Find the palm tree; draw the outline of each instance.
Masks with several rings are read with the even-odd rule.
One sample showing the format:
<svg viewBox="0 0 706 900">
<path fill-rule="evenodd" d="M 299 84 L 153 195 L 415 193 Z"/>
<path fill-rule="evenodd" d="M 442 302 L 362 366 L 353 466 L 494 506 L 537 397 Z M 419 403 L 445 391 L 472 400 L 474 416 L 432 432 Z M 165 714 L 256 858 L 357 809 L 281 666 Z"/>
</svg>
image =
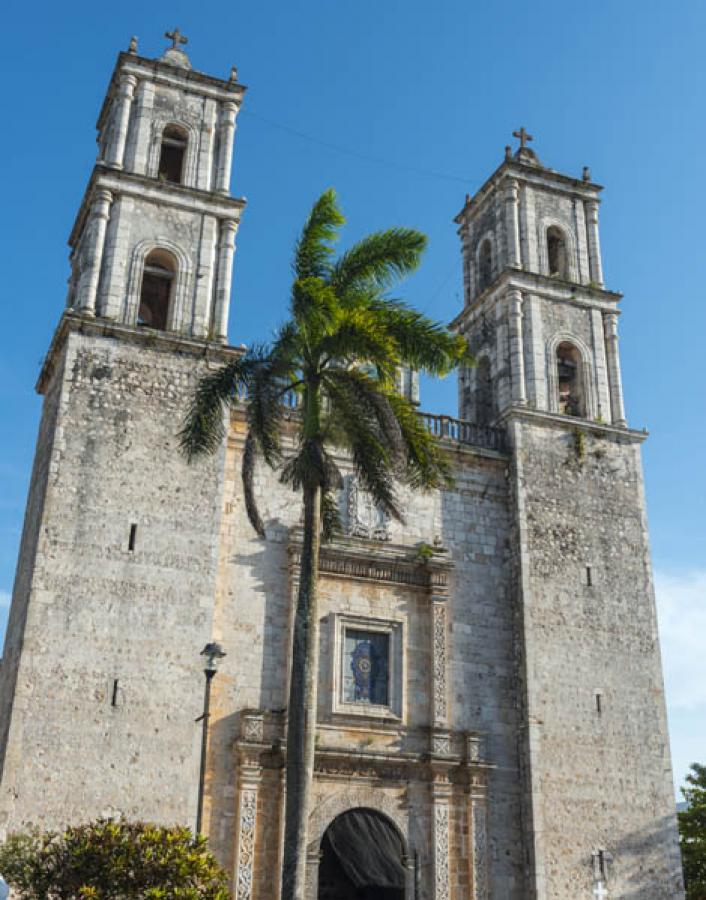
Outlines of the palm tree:
<svg viewBox="0 0 706 900">
<path fill-rule="evenodd" d="M 326 190 L 314 205 L 296 245 L 289 319 L 269 346 L 255 348 L 201 380 L 179 437 L 187 458 L 217 450 L 225 435 L 226 409 L 237 403 L 244 402 L 248 427 L 242 461 L 242 474 L 247 515 L 258 534 L 265 538 L 265 527 L 254 499 L 253 474 L 257 456 L 280 473 L 280 480 L 302 494 L 304 512 L 300 578 L 294 626 L 286 753 L 286 797 L 282 900 L 303 900 L 308 817 L 314 763 L 318 658 L 317 588 L 320 543 L 338 528 L 336 493 L 342 478 L 331 452 L 334 447 L 347 451 L 360 482 L 382 509 L 398 520 L 402 519 L 395 487 L 399 483 L 429 489 L 450 483 L 446 460 L 409 401 L 395 390 L 395 375 L 403 365 L 438 375 L 446 374 L 468 357 L 465 341 L 386 293 L 394 283 L 417 267 L 427 239 L 412 229 L 396 228 L 371 234 L 334 260 L 332 246 L 344 221 L 333 190 Z M 296 451 L 284 460 L 280 440 L 285 413 L 284 396 L 295 395 L 299 409 Z"/>
</svg>

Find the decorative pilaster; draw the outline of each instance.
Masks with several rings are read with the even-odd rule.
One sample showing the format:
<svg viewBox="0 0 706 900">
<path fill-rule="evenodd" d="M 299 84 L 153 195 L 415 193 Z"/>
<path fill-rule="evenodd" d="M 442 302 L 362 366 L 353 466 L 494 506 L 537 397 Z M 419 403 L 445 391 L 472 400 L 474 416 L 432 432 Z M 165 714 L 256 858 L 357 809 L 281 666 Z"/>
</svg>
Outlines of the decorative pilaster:
<svg viewBox="0 0 706 900">
<path fill-rule="evenodd" d="M 514 289 L 509 291 L 507 299 L 508 307 L 508 327 L 511 380 L 511 396 L 512 402 L 522 405 L 526 405 L 526 395 L 525 378 L 522 312 L 523 301 L 522 294 L 519 290 Z"/>
<path fill-rule="evenodd" d="M 216 340 L 224 342 L 227 340 L 229 306 L 231 288 L 234 248 L 234 240 L 238 225 L 232 220 L 223 220 L 221 224 L 220 240 L 218 246 L 218 269 L 214 316 L 213 321 Z"/>
<path fill-rule="evenodd" d="M 470 802 L 470 829 L 472 852 L 472 870 L 473 900 L 488 900 L 488 851 L 487 828 L 487 809 L 485 797 L 476 793 L 472 787 Z"/>
<path fill-rule="evenodd" d="M 118 96 L 116 100 L 113 129 L 110 144 L 107 150 L 105 163 L 113 168 L 122 169 L 123 167 L 130 112 L 137 80 L 133 74 L 122 73 L 120 77 Z"/>
<path fill-rule="evenodd" d="M 437 594 L 432 597 L 432 676 L 433 680 L 432 691 L 433 704 L 432 702 L 433 728 L 443 728 L 448 724 L 447 656 L 447 623 L 446 600 L 445 596 Z"/>
<path fill-rule="evenodd" d="M 223 104 L 221 109 L 219 157 L 218 162 L 215 189 L 222 193 L 229 193 L 235 122 L 237 107 L 235 103 L 229 102 Z"/>
<path fill-rule="evenodd" d="M 612 424 L 625 427 L 627 423 L 624 410 L 617 330 L 617 313 L 603 313 L 603 320 L 604 325 L 609 386 L 611 405 Z"/>
<path fill-rule="evenodd" d="M 147 162 L 149 153 L 152 115 L 155 93 L 155 85 L 150 81 L 143 80 L 139 83 L 136 94 L 135 105 L 134 123 L 131 129 L 131 139 L 126 150 L 124 168 L 129 171 L 144 175 L 147 174 Z"/>
<path fill-rule="evenodd" d="M 450 787 L 447 783 L 442 782 L 433 784 L 432 791 L 433 818 L 432 816 L 433 840 L 434 894 L 433 900 L 451 900 L 450 879 L 449 843 L 450 827 L 450 807 L 449 803 Z"/>
<path fill-rule="evenodd" d="M 600 248 L 598 224 L 598 201 L 585 201 L 586 227 L 588 246 L 590 280 L 600 287 L 604 286 L 602 267 Z"/>
<path fill-rule="evenodd" d="M 95 312 L 97 291 L 101 270 L 107 224 L 113 195 L 109 190 L 99 190 L 91 206 L 89 218 L 86 228 L 86 236 L 87 246 L 81 250 L 87 257 L 86 267 L 80 281 L 77 307 L 83 314 L 93 316 Z"/>
<path fill-rule="evenodd" d="M 509 179 L 506 184 L 504 193 L 505 207 L 505 224 L 507 240 L 507 266 L 514 268 L 521 268 L 520 245 L 519 212 L 519 186 L 516 179 Z"/>
<path fill-rule="evenodd" d="M 104 276 L 100 283 L 100 295 L 96 304 L 96 314 L 107 318 L 118 319 L 123 311 L 125 302 L 127 286 L 127 267 L 129 252 L 129 223 L 134 211 L 134 199 L 124 195 L 118 195 L 113 202 L 107 227 L 103 259 Z"/>
<path fill-rule="evenodd" d="M 236 856 L 234 885 L 235 900 L 252 900 L 253 894 L 255 843 L 256 839 L 258 790 L 261 774 L 260 766 L 251 763 L 241 765 L 238 799 Z"/>
</svg>

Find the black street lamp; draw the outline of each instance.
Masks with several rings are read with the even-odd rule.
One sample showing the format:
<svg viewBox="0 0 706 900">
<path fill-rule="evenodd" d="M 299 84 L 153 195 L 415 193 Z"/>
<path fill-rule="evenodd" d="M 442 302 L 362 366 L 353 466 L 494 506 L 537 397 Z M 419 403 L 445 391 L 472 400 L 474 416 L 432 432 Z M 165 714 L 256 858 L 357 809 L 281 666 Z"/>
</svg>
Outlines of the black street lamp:
<svg viewBox="0 0 706 900">
<path fill-rule="evenodd" d="M 221 646 L 216 642 L 211 642 L 205 646 L 200 655 L 205 657 L 204 671 L 205 677 L 205 688 L 203 713 L 196 721 L 202 721 L 202 740 L 196 827 L 196 835 L 201 834 L 202 822 L 208 735 L 208 726 L 210 714 L 210 698 L 211 682 L 217 671 L 218 661 L 226 655 Z"/>
</svg>

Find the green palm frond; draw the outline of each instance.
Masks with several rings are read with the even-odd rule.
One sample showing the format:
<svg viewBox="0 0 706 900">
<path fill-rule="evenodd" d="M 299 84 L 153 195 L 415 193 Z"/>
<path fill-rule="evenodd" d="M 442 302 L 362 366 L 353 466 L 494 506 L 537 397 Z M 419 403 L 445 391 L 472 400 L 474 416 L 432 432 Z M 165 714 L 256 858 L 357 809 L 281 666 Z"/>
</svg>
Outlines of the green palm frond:
<svg viewBox="0 0 706 900">
<path fill-rule="evenodd" d="M 446 375 L 460 364 L 473 365 L 473 360 L 465 339 L 460 335 L 450 333 L 444 326 L 398 300 L 376 299 L 370 302 L 370 314 L 377 320 L 379 328 L 383 329 L 396 342 L 400 358 L 405 364 L 437 376 Z"/>
<path fill-rule="evenodd" d="M 386 290 L 391 284 L 415 270 L 418 266 L 427 242 L 426 236 L 416 230 L 405 228 L 393 228 L 384 231 L 376 232 L 366 237 L 342 254 L 332 269 L 330 280 L 339 292 L 344 293 L 353 288 L 371 286 L 380 291 Z"/>
<path fill-rule="evenodd" d="M 399 395 L 391 393 L 388 398 L 401 431 L 405 447 L 405 465 L 404 480 L 414 489 L 426 490 L 451 486 L 453 482 L 450 466 L 436 439 L 428 430 L 412 403 Z"/>
<path fill-rule="evenodd" d="M 311 277 L 324 277 L 330 270 L 333 250 L 330 245 L 338 238 L 338 232 L 345 220 L 338 206 L 335 190 L 328 188 L 319 198 L 314 205 L 306 221 L 295 247 L 294 270 L 296 277 L 300 279 Z"/>
<path fill-rule="evenodd" d="M 200 455 L 215 452 L 222 443 L 225 433 L 225 410 L 242 395 L 246 393 L 251 379 L 266 357 L 261 351 L 255 350 L 204 376 L 200 380 L 187 412 L 183 425 L 178 434 L 181 451 L 189 461 Z"/>
<path fill-rule="evenodd" d="M 340 407 L 344 412 L 339 428 L 345 432 L 351 420 L 351 414 L 357 420 L 363 420 L 376 438 L 388 449 L 391 465 L 397 470 L 404 453 L 404 438 L 388 393 L 381 381 L 356 368 L 346 369 L 332 368 L 326 372 L 323 383 L 325 391 L 330 398 L 334 417 Z"/>
</svg>

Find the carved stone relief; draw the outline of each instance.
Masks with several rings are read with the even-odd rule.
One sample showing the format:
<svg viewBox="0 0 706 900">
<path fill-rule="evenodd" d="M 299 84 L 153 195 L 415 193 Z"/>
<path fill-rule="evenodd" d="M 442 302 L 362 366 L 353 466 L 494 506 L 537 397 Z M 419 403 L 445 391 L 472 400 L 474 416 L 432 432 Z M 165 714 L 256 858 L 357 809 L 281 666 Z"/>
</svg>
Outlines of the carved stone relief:
<svg viewBox="0 0 706 900">
<path fill-rule="evenodd" d="M 473 870 L 473 900 L 487 900 L 488 892 L 488 876 L 487 865 L 488 853 L 486 819 L 486 809 L 484 803 L 472 802 Z"/>
<path fill-rule="evenodd" d="M 434 852 L 435 874 L 435 900 L 449 900 L 450 896 L 449 849 L 449 807 L 447 803 L 436 803 L 434 814 Z"/>
<path fill-rule="evenodd" d="M 445 723 L 447 716 L 446 652 L 446 607 L 440 603 L 435 603 L 433 607 L 433 638 L 434 718 L 435 724 Z"/>
<path fill-rule="evenodd" d="M 256 789 L 246 789 L 241 791 L 240 800 L 239 840 L 236 880 L 236 894 L 237 900 L 251 900 L 252 895 L 254 854 L 255 844 L 257 793 Z"/>
<path fill-rule="evenodd" d="M 348 533 L 354 536 L 383 541 L 390 541 L 390 518 L 374 501 L 370 494 L 361 487 L 356 477 L 352 476 L 348 482 Z"/>
</svg>

